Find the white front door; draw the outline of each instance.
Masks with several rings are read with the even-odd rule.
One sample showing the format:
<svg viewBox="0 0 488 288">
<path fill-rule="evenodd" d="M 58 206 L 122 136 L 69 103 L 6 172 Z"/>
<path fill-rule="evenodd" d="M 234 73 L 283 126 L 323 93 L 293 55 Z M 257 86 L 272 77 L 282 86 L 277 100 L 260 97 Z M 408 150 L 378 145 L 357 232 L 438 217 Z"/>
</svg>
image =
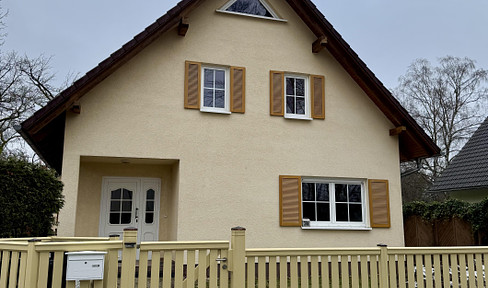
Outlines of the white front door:
<svg viewBox="0 0 488 288">
<path fill-rule="evenodd" d="M 159 209 L 161 180 L 156 178 L 135 178 L 103 177 L 99 236 L 107 236 L 110 234 L 123 234 L 123 229 L 127 227 L 136 227 L 138 230 L 138 242 L 143 241 L 157 241 L 159 234 Z"/>
</svg>

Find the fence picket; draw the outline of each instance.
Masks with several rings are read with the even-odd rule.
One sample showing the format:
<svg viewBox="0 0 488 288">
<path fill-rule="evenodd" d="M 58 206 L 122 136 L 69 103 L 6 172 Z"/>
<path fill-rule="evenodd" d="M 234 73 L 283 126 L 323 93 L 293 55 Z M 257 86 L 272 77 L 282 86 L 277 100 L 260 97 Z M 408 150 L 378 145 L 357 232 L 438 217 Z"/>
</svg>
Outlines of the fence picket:
<svg viewBox="0 0 488 288">
<path fill-rule="evenodd" d="M 258 257 L 258 286 L 256 287 L 261 288 L 266 288 L 266 257 Z"/>
<path fill-rule="evenodd" d="M 432 255 L 427 254 L 426 256 L 425 254 L 424 264 L 425 262 L 425 287 L 428 288 L 433 288 L 433 281 L 432 272 L 433 274 L 432 265 Z"/>
<path fill-rule="evenodd" d="M 195 269 L 196 271 L 195 262 L 195 251 L 190 249 L 187 253 L 187 276 L 184 282 L 184 287 L 187 288 L 194 288 L 195 286 Z"/>
<path fill-rule="evenodd" d="M 361 287 L 369 287 L 369 283 L 368 260 L 368 256 L 366 255 L 362 255 L 358 256 L 360 257 L 359 261 L 361 268 L 360 266 L 361 278 Z"/>
<path fill-rule="evenodd" d="M 460 287 L 468 287 L 467 278 L 466 259 L 466 255 L 464 254 L 459 254 L 459 261 L 460 283 Z"/>
<path fill-rule="evenodd" d="M 220 288 L 228 288 L 229 284 L 229 277 L 228 268 L 226 268 L 228 264 L 227 262 L 223 263 L 220 263 L 219 267 L 220 271 Z M 228 249 L 224 249 L 220 250 L 220 258 L 224 259 L 228 259 Z"/>
<path fill-rule="evenodd" d="M 339 287 L 339 280 L 340 276 L 339 271 L 339 265 L 338 256 L 334 255 L 332 256 L 331 257 L 331 273 L 332 287 Z"/>
<path fill-rule="evenodd" d="M 287 256 L 279 256 L 279 265 L 280 269 L 279 276 L 280 284 L 280 288 L 287 288 L 288 276 L 287 267 L 288 269 L 288 263 Z"/>
<path fill-rule="evenodd" d="M 477 283 L 477 287 L 485 287 L 483 281 L 484 270 L 482 268 L 482 254 L 476 253 L 475 256 L 475 262 Z"/>
<path fill-rule="evenodd" d="M 209 253 L 209 263 L 207 264 L 209 267 L 209 287 L 212 288 L 216 288 L 217 286 L 217 262 L 216 260 L 218 255 L 218 251 L 214 249 L 211 249 Z"/>
<path fill-rule="evenodd" d="M 379 287 L 378 276 L 378 263 L 377 256 L 375 255 L 370 255 L 370 269 L 371 273 L 370 277 L 371 281 L 371 287 Z"/>
<path fill-rule="evenodd" d="M 436 288 L 440 288 L 442 287 L 441 278 L 442 273 L 441 272 L 441 268 L 440 261 L 441 255 L 433 255 L 434 259 L 434 279 L 434 283 Z"/>
<path fill-rule="evenodd" d="M 63 268 L 64 256 L 64 252 L 60 251 L 56 251 L 55 253 L 54 251 L 54 257 L 53 270 L 52 279 L 53 287 L 58 288 L 62 287 L 63 277 Z"/>
<path fill-rule="evenodd" d="M 9 273 L 10 274 L 9 281 L 9 288 L 16 288 L 17 282 L 17 276 L 19 260 L 19 252 L 17 251 L 12 251 L 11 256 L 10 270 Z"/>
<path fill-rule="evenodd" d="M 451 275 L 450 271 L 449 254 L 442 254 L 442 261 L 441 265 L 442 267 L 443 283 L 443 287 L 450 287 L 451 279 L 450 277 Z"/>
<path fill-rule="evenodd" d="M 26 269 L 27 265 L 27 252 L 23 251 L 21 252 L 20 253 L 20 260 L 18 282 L 18 288 L 25 288 Z"/>
<path fill-rule="evenodd" d="M 298 261 L 297 257 L 299 256 L 290 256 L 290 287 L 293 288 L 298 288 L 298 279 L 299 281 L 298 272 Z"/>
<path fill-rule="evenodd" d="M 319 273 L 318 260 L 318 256 L 311 256 L 311 288 L 319 288 L 319 277 L 320 277 Z"/>
<path fill-rule="evenodd" d="M 308 257 L 306 256 L 299 256 L 300 258 L 300 270 L 301 286 L 299 287 L 309 287 L 309 276 L 308 278 L 309 273 L 308 261 Z"/>
<path fill-rule="evenodd" d="M 475 287 L 475 281 L 476 279 L 474 271 L 474 259 L 473 254 L 469 253 L 471 254 L 467 254 L 467 261 L 469 276 L 468 280 L 469 282 L 469 287 Z"/>
<path fill-rule="evenodd" d="M 349 271 L 348 266 L 349 264 L 348 257 L 347 255 L 343 255 L 340 257 L 341 261 L 341 273 L 342 283 L 342 287 L 349 287 Z"/>
<path fill-rule="evenodd" d="M 407 268 L 406 258 L 405 254 L 399 254 L 397 255 L 398 265 L 398 287 L 401 288 L 406 288 L 406 284 L 407 280 L 406 275 L 406 266 Z"/>
<path fill-rule="evenodd" d="M 140 251 L 139 260 L 139 265 L 138 284 L 137 288 L 146 288 L 147 286 L 147 282 L 148 262 L 148 252 L 146 251 Z"/>
<path fill-rule="evenodd" d="M 184 251 L 182 250 L 177 250 L 175 253 L 175 262 L 174 281 L 174 287 L 181 288 L 183 287 L 183 269 L 184 263 L 183 259 L 184 255 Z"/>
<path fill-rule="evenodd" d="M 151 263 L 151 272 L 150 287 L 153 288 L 159 288 L 160 268 L 160 262 L 161 252 L 159 251 L 154 251 L 152 252 Z"/>
<path fill-rule="evenodd" d="M 452 273 L 452 283 L 453 287 L 459 287 L 459 274 L 458 267 L 457 254 L 450 254 L 451 265 L 450 265 Z"/>
<path fill-rule="evenodd" d="M 6 250 L 2 251 L 1 263 L 0 276 L 0 288 L 5 288 L 7 287 L 7 283 L 8 277 L 7 278 L 8 272 L 10 255 L 10 251 L 4 251 Z"/>
<path fill-rule="evenodd" d="M 163 254 L 163 264 L 162 287 L 165 288 L 171 288 L 171 284 L 172 266 L 172 251 L 165 250 Z"/>
<path fill-rule="evenodd" d="M 393 287 L 397 287 L 397 279 L 396 260 L 396 256 L 395 254 L 391 254 L 388 258 L 389 265 L 388 270 L 390 285 Z"/>
<path fill-rule="evenodd" d="M 39 261 L 38 280 L 37 287 L 39 288 L 43 288 L 47 287 L 48 279 L 49 258 L 49 252 L 41 252 L 39 256 Z"/>
<path fill-rule="evenodd" d="M 247 257 L 247 287 L 250 288 L 255 288 L 256 283 L 255 280 L 255 257 Z"/>
<path fill-rule="evenodd" d="M 276 261 L 277 257 L 275 256 L 270 256 L 269 259 L 269 288 L 276 288 L 277 286 L 277 259 Z"/>
</svg>

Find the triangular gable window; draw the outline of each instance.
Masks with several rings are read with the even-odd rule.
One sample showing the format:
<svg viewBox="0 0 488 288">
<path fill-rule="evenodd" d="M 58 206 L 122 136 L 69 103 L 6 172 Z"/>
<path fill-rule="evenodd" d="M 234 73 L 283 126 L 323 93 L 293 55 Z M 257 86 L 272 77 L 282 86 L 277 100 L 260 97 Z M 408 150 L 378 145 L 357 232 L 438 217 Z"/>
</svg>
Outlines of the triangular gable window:
<svg viewBox="0 0 488 288">
<path fill-rule="evenodd" d="M 231 0 L 219 10 L 225 12 L 241 14 L 252 16 L 268 18 L 275 19 L 281 19 L 277 15 L 264 1 L 258 0 Z"/>
</svg>

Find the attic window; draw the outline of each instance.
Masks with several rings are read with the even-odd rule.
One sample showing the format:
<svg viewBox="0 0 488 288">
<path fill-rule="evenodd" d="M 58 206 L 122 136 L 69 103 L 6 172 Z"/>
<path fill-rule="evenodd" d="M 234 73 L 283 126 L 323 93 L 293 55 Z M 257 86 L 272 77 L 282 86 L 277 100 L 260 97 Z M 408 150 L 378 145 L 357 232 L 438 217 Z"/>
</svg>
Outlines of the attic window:
<svg viewBox="0 0 488 288">
<path fill-rule="evenodd" d="M 269 5 L 262 0 L 231 0 L 218 11 L 220 12 L 224 12 L 233 14 L 237 14 L 261 18 L 277 20 L 282 20 L 277 15 L 271 8 Z"/>
</svg>

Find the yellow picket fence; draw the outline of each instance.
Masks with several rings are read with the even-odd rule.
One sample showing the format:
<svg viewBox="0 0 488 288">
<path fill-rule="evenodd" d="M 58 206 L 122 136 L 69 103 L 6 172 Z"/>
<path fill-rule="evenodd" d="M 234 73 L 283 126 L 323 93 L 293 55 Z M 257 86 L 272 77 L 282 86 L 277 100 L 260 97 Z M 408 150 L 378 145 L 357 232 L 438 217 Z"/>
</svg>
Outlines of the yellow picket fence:
<svg viewBox="0 0 488 288">
<path fill-rule="evenodd" d="M 65 281 L 66 265 L 66 252 L 83 251 L 106 251 L 103 280 L 79 281 L 79 287 L 114 287 L 131 288 L 137 287 L 190 288 L 289 288 L 368 287 L 380 288 L 395 287 L 405 288 L 422 287 L 487 287 L 488 283 L 485 275 L 488 258 L 488 247 L 445 247 L 413 248 L 380 246 L 369 248 L 301 248 L 245 249 L 245 228 L 236 227 L 232 229 L 231 241 L 155 242 L 143 242 L 137 245 L 137 230 L 130 228 L 126 229 L 121 241 L 119 237 L 103 238 L 76 238 L 46 237 L 38 239 L 0 239 L 1 260 L 0 271 L 0 288 L 31 287 L 75 287 L 76 281 Z"/>
</svg>

